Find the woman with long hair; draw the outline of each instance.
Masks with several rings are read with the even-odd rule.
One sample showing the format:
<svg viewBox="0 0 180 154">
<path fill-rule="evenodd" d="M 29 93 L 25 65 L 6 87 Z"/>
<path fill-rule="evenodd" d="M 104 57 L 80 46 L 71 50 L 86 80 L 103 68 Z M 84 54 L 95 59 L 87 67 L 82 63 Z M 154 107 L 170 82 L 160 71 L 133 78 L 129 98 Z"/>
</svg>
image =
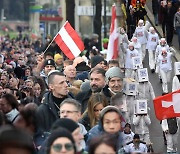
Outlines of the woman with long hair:
<svg viewBox="0 0 180 154">
<path fill-rule="evenodd" d="M 105 96 L 101 93 L 94 93 L 89 99 L 88 103 L 88 107 L 87 108 L 83 114 L 82 117 L 81 122 L 85 127 L 87 131 L 89 130 L 98 123 L 99 119 L 100 111 L 109 104 L 108 103 L 108 102 Z"/>
</svg>

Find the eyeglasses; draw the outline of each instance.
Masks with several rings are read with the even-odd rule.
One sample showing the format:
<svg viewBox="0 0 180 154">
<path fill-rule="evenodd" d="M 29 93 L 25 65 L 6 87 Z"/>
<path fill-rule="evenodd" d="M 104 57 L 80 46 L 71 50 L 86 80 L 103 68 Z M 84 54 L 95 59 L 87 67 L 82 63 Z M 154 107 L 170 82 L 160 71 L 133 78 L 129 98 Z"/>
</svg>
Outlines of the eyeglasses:
<svg viewBox="0 0 180 154">
<path fill-rule="evenodd" d="M 63 147 L 68 151 L 69 151 L 73 150 L 74 146 L 72 143 L 67 143 L 63 144 L 56 144 L 52 145 L 52 149 L 56 152 L 61 152 Z"/>
<path fill-rule="evenodd" d="M 60 110 L 61 111 L 58 113 L 62 114 L 66 114 L 64 113 L 68 114 L 71 114 L 76 112 L 76 113 L 80 111 L 70 111 Z"/>
</svg>

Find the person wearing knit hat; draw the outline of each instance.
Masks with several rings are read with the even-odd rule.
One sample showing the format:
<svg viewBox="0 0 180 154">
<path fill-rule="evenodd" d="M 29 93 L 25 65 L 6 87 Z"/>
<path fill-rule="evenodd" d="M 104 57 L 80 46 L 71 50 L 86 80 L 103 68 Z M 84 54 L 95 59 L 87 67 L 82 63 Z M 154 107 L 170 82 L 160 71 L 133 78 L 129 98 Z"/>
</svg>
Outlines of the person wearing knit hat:
<svg viewBox="0 0 180 154">
<path fill-rule="evenodd" d="M 122 116 L 120 111 L 117 107 L 110 105 L 108 105 L 102 109 L 100 113 L 100 117 L 99 124 L 90 129 L 89 132 L 87 143 L 91 142 L 91 138 L 92 139 L 100 134 L 107 133 L 116 135 L 117 138 L 118 148 L 120 148 L 122 147 L 122 143 L 121 128 L 121 122 Z M 88 151 L 88 144 L 86 148 Z"/>
<path fill-rule="evenodd" d="M 54 123 L 51 128 L 51 130 L 55 130 L 56 129 L 60 126 L 64 128 L 68 129 L 68 132 L 69 130 L 72 134 L 78 127 L 79 129 L 79 125 L 77 123 L 70 119 L 66 118 L 59 118 L 61 119 L 57 119 Z"/>
<path fill-rule="evenodd" d="M 109 68 L 105 74 L 106 80 L 106 84 L 108 85 L 104 87 L 103 92 L 104 94 L 107 98 L 109 101 L 111 98 L 111 97 L 122 91 L 123 86 L 123 82 L 124 74 L 119 67 L 113 67 Z"/>
<path fill-rule="evenodd" d="M 74 154 L 76 153 L 76 149 L 75 142 L 72 135 L 71 136 L 71 132 L 70 132 L 65 128 L 63 128 L 59 127 L 59 128 L 52 132 L 47 141 L 47 149 L 46 154 L 52 154 L 61 153 Z"/>
<path fill-rule="evenodd" d="M 101 56 L 97 55 L 93 57 L 92 57 L 90 62 L 91 64 L 91 68 L 97 67 L 104 68 L 104 58 Z"/>
<path fill-rule="evenodd" d="M 134 44 L 133 42 L 130 42 L 128 46 L 128 49 L 123 48 L 124 52 L 125 54 L 126 52 L 125 61 L 125 77 L 128 78 L 134 78 L 134 76 L 132 76 L 136 73 L 134 73 L 133 58 L 138 57 L 140 57 L 140 52 L 139 54 L 138 50 L 135 49 Z"/>
<path fill-rule="evenodd" d="M 60 71 L 64 70 L 63 69 L 63 56 L 58 53 L 54 55 L 54 60 L 56 64 L 56 69 Z"/>
<path fill-rule="evenodd" d="M 44 66 L 44 73 L 47 75 L 51 70 L 55 70 L 56 69 L 56 65 L 54 60 L 53 59 L 49 59 L 45 61 Z"/>
<path fill-rule="evenodd" d="M 78 124 L 79 123 L 77 123 L 74 121 L 68 118 L 61 118 L 57 120 L 56 121 L 53 125 L 51 129 L 51 130 L 55 130 L 56 128 L 61 127 L 65 128 L 71 132 L 73 137 L 75 141 L 76 147 L 78 152 L 82 150 L 81 142 L 84 137 L 83 136 L 80 132 L 80 128 Z"/>
<path fill-rule="evenodd" d="M 51 71 L 56 69 L 56 65 L 53 59 L 47 59 L 49 60 L 45 60 L 44 65 L 44 69 L 40 72 L 40 76 L 42 77 L 45 82 L 47 89 L 48 87 L 48 73 Z"/>
<path fill-rule="evenodd" d="M 60 127 L 68 130 L 72 135 L 74 140 L 75 140 L 75 144 L 77 149 L 77 151 L 79 151 L 79 147 L 81 139 L 80 129 L 78 124 L 74 121 L 70 119 L 66 118 L 59 118 L 61 119 L 57 119 L 53 124 L 50 131 L 52 133 L 56 130 L 60 128 Z M 39 154 L 44 154 L 46 150 L 47 144 L 48 144 L 47 139 L 46 139 L 40 149 Z"/>
</svg>

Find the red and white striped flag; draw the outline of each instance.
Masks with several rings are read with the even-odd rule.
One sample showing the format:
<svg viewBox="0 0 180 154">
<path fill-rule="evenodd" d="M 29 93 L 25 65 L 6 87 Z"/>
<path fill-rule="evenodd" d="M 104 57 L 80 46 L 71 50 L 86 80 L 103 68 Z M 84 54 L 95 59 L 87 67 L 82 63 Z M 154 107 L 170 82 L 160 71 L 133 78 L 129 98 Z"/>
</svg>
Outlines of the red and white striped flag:
<svg viewBox="0 0 180 154">
<path fill-rule="evenodd" d="M 57 34 L 54 39 L 56 43 L 67 57 L 71 60 L 72 60 L 80 54 L 84 49 L 84 44 L 83 42 L 76 31 L 74 30 L 68 21 L 66 21 L 66 22 Z"/>
<path fill-rule="evenodd" d="M 110 33 L 108 46 L 107 57 L 107 61 L 108 61 L 112 59 L 117 59 L 118 57 L 118 30 L 117 30 L 118 28 L 116 16 L 116 7 L 114 4 L 112 7 L 112 13 L 111 22 Z"/>
</svg>

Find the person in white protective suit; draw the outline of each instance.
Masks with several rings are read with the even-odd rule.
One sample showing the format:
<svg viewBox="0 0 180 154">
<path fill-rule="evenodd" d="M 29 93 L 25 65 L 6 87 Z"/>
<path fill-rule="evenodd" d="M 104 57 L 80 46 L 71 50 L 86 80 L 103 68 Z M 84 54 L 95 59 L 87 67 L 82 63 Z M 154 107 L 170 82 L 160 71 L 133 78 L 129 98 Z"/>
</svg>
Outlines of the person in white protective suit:
<svg viewBox="0 0 180 154">
<path fill-rule="evenodd" d="M 146 49 L 148 50 L 149 56 L 149 66 L 151 70 L 152 73 L 156 72 L 155 71 L 155 51 L 157 46 L 159 42 L 159 37 L 154 28 L 152 27 L 149 28 L 147 43 Z"/>
<path fill-rule="evenodd" d="M 135 71 L 133 75 L 134 68 L 133 67 L 133 57 L 135 57 L 139 56 L 139 55 L 138 51 L 134 48 L 134 43 L 130 42 L 128 46 L 128 49 L 123 48 L 123 50 L 126 54 L 125 61 L 125 77 L 128 78 L 134 78 L 135 74 L 134 76 L 135 73 Z"/>
<path fill-rule="evenodd" d="M 138 27 L 136 27 L 135 31 L 133 36 L 138 38 L 139 41 L 141 45 L 142 53 L 142 62 L 144 60 L 146 53 L 146 48 L 147 40 L 148 32 L 145 27 L 144 25 L 144 21 L 140 19 L 138 23 Z"/>
<path fill-rule="evenodd" d="M 178 123 L 178 118 L 174 117 L 176 118 L 170 118 L 162 120 L 161 125 L 162 129 L 165 134 L 165 136 L 167 143 L 167 152 L 170 153 L 172 152 L 175 153 L 177 152 L 178 140 L 178 134 L 179 130 Z"/>
<path fill-rule="evenodd" d="M 118 36 L 119 40 L 118 38 L 119 53 L 119 64 L 120 66 L 119 67 L 124 69 L 125 61 L 125 53 L 124 53 L 122 48 L 121 45 L 122 44 L 125 49 L 129 47 L 128 46 L 129 42 L 128 37 L 124 29 L 125 28 L 119 27 L 118 32 L 119 30 L 119 38 Z"/>
<path fill-rule="evenodd" d="M 161 53 L 158 57 L 157 60 L 157 64 L 159 65 L 159 69 L 160 75 L 162 79 L 162 88 L 163 94 L 165 94 L 169 92 L 168 87 L 168 85 L 170 82 L 172 70 L 172 56 L 175 54 L 171 52 L 168 52 L 166 48 L 162 48 Z M 175 52 L 174 50 L 171 51 Z"/>
</svg>

